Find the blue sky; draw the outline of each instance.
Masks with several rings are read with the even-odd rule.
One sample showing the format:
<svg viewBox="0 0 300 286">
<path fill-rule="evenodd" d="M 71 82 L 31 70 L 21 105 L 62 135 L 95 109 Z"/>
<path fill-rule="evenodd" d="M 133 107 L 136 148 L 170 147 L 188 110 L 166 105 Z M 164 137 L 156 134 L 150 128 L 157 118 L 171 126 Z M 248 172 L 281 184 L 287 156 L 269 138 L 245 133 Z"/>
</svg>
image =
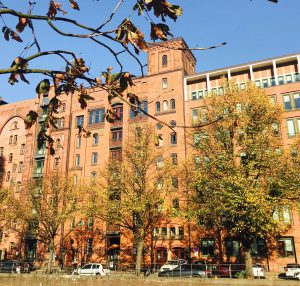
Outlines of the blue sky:
<svg viewBox="0 0 300 286">
<path fill-rule="evenodd" d="M 185 14 L 175 22 L 167 21 L 175 37 L 182 36 L 190 47 L 204 47 L 227 41 L 227 46 L 207 51 L 199 51 L 194 53 L 197 59 L 197 72 L 203 71 L 286 54 L 300 52 L 299 20 L 300 0 L 279 0 L 279 4 L 274 4 L 265 0 L 172 0 L 168 0 L 172 3 L 182 5 Z M 110 65 L 117 67 L 113 57 L 102 48 L 87 40 L 65 38 L 56 34 L 48 28 L 47 23 L 39 23 L 35 24 L 37 36 L 43 50 L 65 49 L 73 51 L 85 59 L 87 65 L 91 67 L 90 74 L 93 78 L 97 76 Z M 106 19 L 118 1 L 114 0 L 77 0 L 82 11 L 72 11 L 69 7 L 67 0 L 58 0 L 68 12 L 67 17 L 74 17 L 81 22 L 96 26 Z M 35 86 L 44 76 L 26 76 L 31 84 L 21 83 L 10 86 L 7 81 L 9 75 L 0 75 L 0 94 L 7 102 L 14 102 L 35 97 Z M 30 32 L 27 28 L 21 35 L 24 41 L 23 45 L 13 41 L 7 42 L 2 38 L 0 42 L 0 68 L 7 68 L 16 57 L 20 55 L 25 45 L 31 42 Z M 58 58 L 52 57 L 41 61 L 31 63 L 30 68 L 38 67 L 62 69 L 64 65 Z M 125 0 L 122 8 L 108 28 L 112 28 L 129 14 L 129 9 L 134 1 Z M 19 11 L 27 11 L 27 0 L 2 0 L 3 3 Z M 137 75 L 140 75 L 139 68 L 134 61 L 124 54 L 121 58 L 126 69 Z M 48 1 L 42 0 L 37 2 L 34 13 L 46 14 Z M 132 18 L 145 33 L 150 31 L 143 18 L 133 15 Z M 9 26 L 15 27 L 17 20 L 3 15 L 4 22 Z M 65 31 L 78 32 L 69 26 L 61 26 Z M 140 56 L 141 62 L 146 63 L 146 54 L 142 53 Z M 27 56 L 35 52 L 35 49 L 28 51 Z"/>
</svg>

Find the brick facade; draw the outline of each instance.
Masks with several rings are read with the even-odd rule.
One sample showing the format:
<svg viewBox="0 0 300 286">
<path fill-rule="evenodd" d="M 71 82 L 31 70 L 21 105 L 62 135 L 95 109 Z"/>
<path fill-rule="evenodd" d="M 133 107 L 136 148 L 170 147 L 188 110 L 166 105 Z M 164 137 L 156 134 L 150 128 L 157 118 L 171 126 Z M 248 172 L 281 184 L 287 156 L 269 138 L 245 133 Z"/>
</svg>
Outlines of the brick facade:
<svg viewBox="0 0 300 286">
<path fill-rule="evenodd" d="M 97 176 L 97 172 L 110 158 L 114 158 L 122 153 L 122 146 L 128 137 L 132 126 L 144 122 L 153 125 L 157 134 L 161 135 L 164 155 L 176 159 L 179 164 L 193 152 L 189 144 L 187 130 L 181 126 L 189 126 L 193 124 L 192 118 L 194 110 L 203 106 L 201 98 L 212 91 L 222 94 L 222 78 L 233 79 L 242 89 L 247 81 L 252 80 L 259 86 L 265 88 L 268 95 L 287 110 L 281 123 L 280 131 L 285 143 L 289 144 L 292 137 L 300 132 L 300 125 L 297 120 L 300 115 L 300 77 L 299 73 L 300 53 L 196 74 L 195 71 L 196 59 L 187 48 L 185 41 L 181 38 L 151 46 L 148 52 L 148 76 L 134 79 L 135 84 L 132 88 L 132 92 L 136 93 L 142 101 L 147 102 L 148 112 L 164 122 L 176 127 L 176 138 L 172 138 L 172 131 L 165 126 L 161 127 L 158 123 L 146 117 L 131 117 L 129 107 L 117 101 L 113 104 L 122 119 L 111 124 L 102 119 L 102 113 L 107 104 L 107 98 L 102 91 L 93 90 L 89 93 L 95 99 L 89 102 L 86 109 L 82 111 L 75 95 L 61 95 L 62 104 L 59 113 L 58 129 L 50 131 L 55 143 L 56 153 L 50 157 L 48 149 L 38 150 L 36 142 L 37 125 L 25 131 L 23 120 L 30 108 L 42 114 L 43 99 L 34 99 L 16 103 L 0 105 L 0 127 L 1 183 L 3 187 L 12 186 L 18 196 L 22 191 L 22 184 L 32 177 L 37 178 L 47 171 L 55 169 L 71 178 L 75 182 Z M 206 259 L 216 262 L 215 258 L 209 254 L 209 237 L 217 240 L 218 234 L 208 233 L 194 224 L 189 225 L 180 219 L 163 222 L 157 228 L 158 233 L 154 241 L 154 259 L 156 263 L 162 263 L 169 258 L 186 258 L 190 255 L 193 260 Z M 113 260 L 133 260 L 134 248 L 130 234 L 100 222 L 93 222 L 98 232 L 94 234 L 93 246 L 97 242 L 97 250 L 93 256 L 94 261 Z M 294 210 L 292 218 L 292 229 L 280 239 L 268 242 L 268 257 L 257 257 L 257 260 L 269 264 L 270 269 L 279 270 L 279 265 L 295 262 L 300 254 L 300 223 L 299 210 Z M 13 248 L 17 238 L 15 234 L 4 231 L 0 242 L 1 258 Z M 90 130 L 92 135 L 86 138 L 78 136 L 78 124 Z M 86 244 L 90 236 L 74 233 Z M 279 244 L 286 251 L 279 255 L 275 246 Z M 222 237 L 219 247 L 224 247 Z M 72 263 L 70 257 L 65 262 Z M 31 241 L 31 248 L 35 243 Z"/>
</svg>

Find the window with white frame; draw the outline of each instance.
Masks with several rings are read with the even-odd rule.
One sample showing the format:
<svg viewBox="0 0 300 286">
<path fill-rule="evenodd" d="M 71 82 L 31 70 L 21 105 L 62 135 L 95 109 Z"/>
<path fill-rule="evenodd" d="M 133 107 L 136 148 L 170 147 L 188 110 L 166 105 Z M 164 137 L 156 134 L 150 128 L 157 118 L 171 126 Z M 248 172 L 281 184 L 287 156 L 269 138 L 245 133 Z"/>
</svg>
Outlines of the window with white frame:
<svg viewBox="0 0 300 286">
<path fill-rule="evenodd" d="M 168 65 L 168 59 L 167 55 L 163 55 L 162 58 L 162 66 L 165 67 Z"/>
<path fill-rule="evenodd" d="M 289 206 L 283 206 L 283 207 L 279 209 L 274 211 L 273 214 L 273 220 L 278 221 L 280 221 L 286 224 L 292 224 L 293 220 L 292 218 L 292 214 L 291 210 Z"/>
<path fill-rule="evenodd" d="M 93 152 L 92 155 L 92 165 L 96 165 L 98 162 L 98 153 L 97 152 Z"/>
<path fill-rule="evenodd" d="M 76 154 L 75 161 L 75 166 L 80 166 L 80 155 L 78 154 Z"/>
<path fill-rule="evenodd" d="M 81 137 L 79 134 L 76 138 L 76 148 L 80 148 L 81 146 Z"/>
<path fill-rule="evenodd" d="M 167 89 L 168 87 L 168 79 L 166 78 L 162 78 L 162 87 L 163 89 Z"/>
<path fill-rule="evenodd" d="M 165 100 L 163 102 L 163 111 L 168 111 L 168 102 L 169 101 Z"/>
<path fill-rule="evenodd" d="M 94 133 L 93 136 L 93 145 L 98 145 L 99 141 L 99 137 L 98 133 Z"/>
<path fill-rule="evenodd" d="M 296 136 L 295 135 L 300 133 L 300 118 L 291 118 L 286 120 L 287 131 L 287 135 L 290 137 Z"/>
</svg>

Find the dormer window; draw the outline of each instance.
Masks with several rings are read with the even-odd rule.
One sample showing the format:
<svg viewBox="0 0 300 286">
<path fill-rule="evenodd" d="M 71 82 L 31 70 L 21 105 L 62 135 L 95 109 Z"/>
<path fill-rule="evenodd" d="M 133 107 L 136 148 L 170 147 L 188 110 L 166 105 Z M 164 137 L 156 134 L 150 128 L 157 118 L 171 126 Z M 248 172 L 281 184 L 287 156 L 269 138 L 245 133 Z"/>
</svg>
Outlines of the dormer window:
<svg viewBox="0 0 300 286">
<path fill-rule="evenodd" d="M 168 63 L 168 59 L 167 55 L 163 55 L 162 58 L 162 67 L 167 67 Z"/>
</svg>

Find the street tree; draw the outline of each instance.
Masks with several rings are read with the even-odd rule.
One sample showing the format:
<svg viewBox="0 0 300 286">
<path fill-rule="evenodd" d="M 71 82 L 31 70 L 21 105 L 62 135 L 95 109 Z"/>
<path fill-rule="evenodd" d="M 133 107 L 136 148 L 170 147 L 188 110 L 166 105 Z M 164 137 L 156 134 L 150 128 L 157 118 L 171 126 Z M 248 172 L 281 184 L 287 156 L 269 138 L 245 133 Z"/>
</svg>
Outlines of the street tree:
<svg viewBox="0 0 300 286">
<path fill-rule="evenodd" d="M 169 164 L 165 161 L 160 160 L 163 155 L 160 149 L 155 148 L 155 136 L 149 127 L 145 126 L 141 127 L 137 127 L 135 134 L 131 135 L 125 143 L 121 158 L 117 162 L 112 160 L 108 164 L 101 177 L 93 182 L 88 188 L 87 212 L 89 216 L 99 218 L 108 223 L 127 231 L 133 235 L 136 252 L 136 273 L 140 274 L 145 241 L 152 235 L 154 227 L 163 219 L 167 219 L 169 207 L 166 200 L 168 192 L 167 191 L 170 186 L 170 175 Z"/>
<path fill-rule="evenodd" d="M 48 268 L 47 270 L 51 273 L 52 269 L 52 262 L 56 246 L 60 243 L 59 235 L 65 235 L 61 231 L 60 227 L 71 217 L 74 216 L 79 209 L 77 202 L 78 196 L 77 189 L 66 178 L 62 177 L 57 172 L 47 174 L 46 176 L 37 180 L 31 180 L 24 189 L 23 193 L 18 197 L 14 197 L 11 202 L 6 220 L 9 228 L 15 225 L 15 231 L 19 231 L 25 227 L 27 235 L 31 235 L 37 238 L 38 242 L 48 250 L 49 255 Z"/>
<path fill-rule="evenodd" d="M 296 141 L 292 147 L 285 146 L 280 136 L 281 108 L 271 101 L 264 90 L 257 88 L 253 83 L 248 83 L 245 90 L 239 90 L 233 82 L 225 82 L 224 87 L 224 95 L 220 96 L 212 94 L 204 100 L 204 108 L 197 121 L 205 122 L 207 126 L 194 132 L 193 137 L 194 150 L 197 155 L 196 170 L 192 175 L 195 179 L 195 198 L 197 215 L 205 226 L 211 229 L 220 229 L 224 234 L 233 236 L 238 238 L 242 246 L 248 276 L 253 276 L 252 269 L 251 246 L 255 238 L 263 238 L 286 231 L 287 227 L 275 219 L 277 213 L 288 207 L 292 208 L 294 203 L 300 199 L 299 184 L 299 177 L 296 173 L 299 165 L 299 146 Z"/>
</svg>

